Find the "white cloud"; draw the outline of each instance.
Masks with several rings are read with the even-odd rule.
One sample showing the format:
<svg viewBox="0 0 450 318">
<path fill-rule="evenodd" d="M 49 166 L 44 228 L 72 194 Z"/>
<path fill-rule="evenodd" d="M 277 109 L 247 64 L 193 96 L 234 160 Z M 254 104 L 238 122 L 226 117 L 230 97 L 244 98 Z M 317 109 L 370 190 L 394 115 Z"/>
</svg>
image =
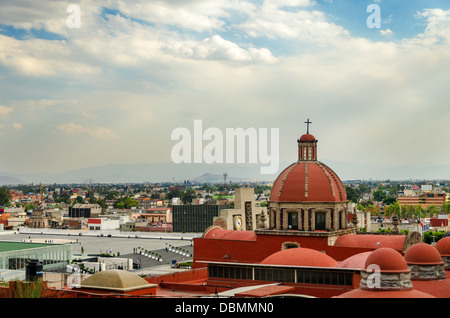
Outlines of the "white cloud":
<svg viewBox="0 0 450 318">
<path fill-rule="evenodd" d="M 425 18 L 427 23 L 425 31 L 423 34 L 419 35 L 419 39 L 423 40 L 427 40 L 426 44 L 440 44 L 441 42 L 448 43 L 450 39 L 450 10 L 434 9 L 425 9 L 424 11 L 418 12 L 417 16 L 420 18 Z"/>
<path fill-rule="evenodd" d="M 339 39 L 349 35 L 348 31 L 341 27 L 327 21 L 327 17 L 323 12 L 315 10 L 312 11 L 304 9 L 293 11 L 289 11 L 283 10 L 277 2 L 265 1 L 263 4 L 248 14 L 248 19 L 236 27 L 244 31 L 251 37 L 266 37 L 270 39 L 296 39 L 297 41 L 321 44 L 341 40 Z"/>
<path fill-rule="evenodd" d="M 13 127 L 17 130 L 19 130 L 23 128 L 23 124 L 14 122 L 13 124 L 12 122 Z"/>
<path fill-rule="evenodd" d="M 8 107 L 0 105 L 0 116 L 3 116 L 8 114 L 12 112 L 13 110 L 13 108 L 12 107 Z"/>
<path fill-rule="evenodd" d="M 117 139 L 118 135 L 109 129 L 102 127 L 86 128 L 78 124 L 72 123 L 57 125 L 55 128 L 59 131 L 72 135 L 85 134 L 101 139 Z"/>
<path fill-rule="evenodd" d="M 265 0 L 265 3 L 277 7 L 308 7 L 312 6 L 316 4 L 316 2 L 311 0 Z"/>
<path fill-rule="evenodd" d="M 395 33 L 393 31 L 387 28 L 388 29 L 383 30 L 380 30 L 380 33 L 384 36 L 391 36 Z"/>
<path fill-rule="evenodd" d="M 99 68 L 94 64 L 83 63 L 77 62 L 77 56 L 72 52 L 64 41 L 51 41 L 39 39 L 19 40 L 6 36 L 0 35 L 0 64 L 16 72 L 21 75 L 33 77 L 60 76 L 87 76 L 95 74 L 99 72 Z"/>
<path fill-rule="evenodd" d="M 214 35 L 213 37 L 207 38 L 200 42 L 192 41 L 171 43 L 176 45 L 170 49 L 177 52 L 180 56 L 199 59 L 225 60 L 243 62 L 249 62 L 253 61 L 273 63 L 277 61 L 277 60 L 268 49 L 262 48 L 263 49 L 253 48 L 245 49 L 240 47 L 235 43 L 224 39 L 218 35 Z"/>
</svg>

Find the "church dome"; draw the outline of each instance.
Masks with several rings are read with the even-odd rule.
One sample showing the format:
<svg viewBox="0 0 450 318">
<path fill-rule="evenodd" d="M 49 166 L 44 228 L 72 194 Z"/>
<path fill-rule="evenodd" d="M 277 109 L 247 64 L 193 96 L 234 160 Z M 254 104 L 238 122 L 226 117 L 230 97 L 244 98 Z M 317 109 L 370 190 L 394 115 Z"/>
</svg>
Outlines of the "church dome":
<svg viewBox="0 0 450 318">
<path fill-rule="evenodd" d="M 365 269 L 372 265 L 376 265 L 380 267 L 379 268 L 381 273 L 403 273 L 410 272 L 405 259 L 399 252 L 391 248 L 380 248 L 375 250 L 367 257 L 365 265 Z"/>
<path fill-rule="evenodd" d="M 275 181 L 272 190 L 270 200 L 276 202 L 342 202 L 347 200 L 345 189 L 340 179 L 334 171 L 324 164 L 318 161 L 299 161 L 292 164 L 281 172 Z"/>
<path fill-rule="evenodd" d="M 338 263 L 335 259 L 319 251 L 307 248 L 302 248 L 291 248 L 279 251 L 265 258 L 260 264 L 273 265 L 303 266 L 312 267 L 335 267 Z"/>
<path fill-rule="evenodd" d="M 405 259 L 408 264 L 425 265 L 432 265 L 445 264 L 442 260 L 438 250 L 434 247 L 428 244 L 424 243 L 419 243 L 410 247 L 406 252 L 404 256 Z"/>
<path fill-rule="evenodd" d="M 446 256 L 446 257 L 450 256 L 450 237 L 445 237 L 441 239 L 436 243 L 435 248 L 437 249 L 441 256 Z"/>
<path fill-rule="evenodd" d="M 275 202 L 346 202 L 347 200 L 345 189 L 340 179 L 334 171 L 326 165 L 317 160 L 317 141 L 315 137 L 309 133 L 309 124 L 311 123 L 308 118 L 308 131 L 297 140 L 298 144 L 298 161 L 293 163 L 281 172 L 275 181 L 272 189 L 270 201 Z"/>
</svg>

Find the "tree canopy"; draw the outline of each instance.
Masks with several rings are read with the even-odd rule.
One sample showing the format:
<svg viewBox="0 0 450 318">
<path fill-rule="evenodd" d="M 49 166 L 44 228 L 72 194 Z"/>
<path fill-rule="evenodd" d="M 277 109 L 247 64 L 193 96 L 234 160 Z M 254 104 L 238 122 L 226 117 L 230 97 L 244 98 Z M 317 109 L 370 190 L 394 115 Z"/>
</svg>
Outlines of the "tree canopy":
<svg viewBox="0 0 450 318">
<path fill-rule="evenodd" d="M 11 201 L 12 197 L 10 193 L 10 191 L 8 187 L 4 186 L 0 188 L 0 206 L 5 206 Z"/>
</svg>

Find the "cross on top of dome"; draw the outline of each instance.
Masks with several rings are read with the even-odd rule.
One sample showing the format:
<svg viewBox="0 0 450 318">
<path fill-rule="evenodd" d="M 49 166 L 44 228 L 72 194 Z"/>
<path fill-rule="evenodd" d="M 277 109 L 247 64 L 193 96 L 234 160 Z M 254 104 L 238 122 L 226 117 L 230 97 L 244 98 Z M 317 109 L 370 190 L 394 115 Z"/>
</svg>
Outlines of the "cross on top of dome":
<svg viewBox="0 0 450 318">
<path fill-rule="evenodd" d="M 307 124 L 307 134 L 309 134 L 309 125 L 313 123 L 309 121 L 309 117 L 305 123 Z"/>
</svg>

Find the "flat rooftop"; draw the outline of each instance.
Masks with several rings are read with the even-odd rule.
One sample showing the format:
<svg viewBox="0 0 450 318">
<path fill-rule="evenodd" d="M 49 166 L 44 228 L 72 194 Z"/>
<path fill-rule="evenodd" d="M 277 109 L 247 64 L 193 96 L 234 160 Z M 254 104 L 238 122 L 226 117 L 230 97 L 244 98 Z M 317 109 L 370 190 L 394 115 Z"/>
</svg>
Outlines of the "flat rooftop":
<svg viewBox="0 0 450 318">
<path fill-rule="evenodd" d="M 54 246 L 55 244 L 36 243 L 24 242 L 16 242 L 4 241 L 0 241 L 0 253 L 3 252 L 7 252 L 11 251 L 20 250 L 43 247 Z"/>
</svg>

